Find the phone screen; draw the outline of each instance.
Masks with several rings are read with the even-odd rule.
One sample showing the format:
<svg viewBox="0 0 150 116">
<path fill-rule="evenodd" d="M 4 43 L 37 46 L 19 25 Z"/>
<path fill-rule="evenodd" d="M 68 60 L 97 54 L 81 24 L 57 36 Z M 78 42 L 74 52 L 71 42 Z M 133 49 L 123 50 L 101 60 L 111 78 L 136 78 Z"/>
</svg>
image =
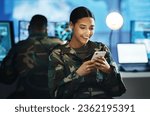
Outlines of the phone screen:
<svg viewBox="0 0 150 116">
<path fill-rule="evenodd" d="M 93 56 L 92 59 L 92 60 L 98 57 L 104 57 L 106 53 L 106 51 L 96 51 Z"/>
</svg>

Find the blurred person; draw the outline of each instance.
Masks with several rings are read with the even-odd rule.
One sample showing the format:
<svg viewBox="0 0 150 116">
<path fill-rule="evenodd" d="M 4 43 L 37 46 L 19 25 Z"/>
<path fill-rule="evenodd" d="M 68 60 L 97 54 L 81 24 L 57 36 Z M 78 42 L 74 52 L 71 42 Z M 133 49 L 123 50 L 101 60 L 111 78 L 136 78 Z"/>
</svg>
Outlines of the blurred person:
<svg viewBox="0 0 150 116">
<path fill-rule="evenodd" d="M 126 89 L 121 79 L 119 72 L 118 72 L 116 63 L 115 63 L 107 46 L 104 44 L 100 42 L 94 42 L 90 41 L 91 36 L 94 34 L 95 23 L 95 19 L 93 14 L 92 13 L 88 8 L 82 6 L 76 8 L 71 12 L 70 17 L 70 27 L 72 30 L 72 36 L 70 40 L 70 41 L 63 45 L 56 47 L 52 52 L 49 57 L 48 80 L 50 94 L 51 98 L 70 99 L 91 99 L 89 98 L 96 99 L 110 99 L 117 96 L 121 96 L 124 92 L 125 94 Z M 106 55 L 103 57 L 99 57 L 93 60 L 91 60 L 92 57 L 95 51 L 105 51 Z"/>
<path fill-rule="evenodd" d="M 1 65 L 0 70 L 0 82 L 3 83 L 7 84 L 11 84 L 16 81 L 17 81 L 16 90 L 13 94 L 8 97 L 9 98 L 49 98 L 48 87 L 48 59 L 49 54 L 55 45 L 60 44 L 62 44 L 61 40 L 60 40 L 56 38 L 52 39 L 48 38 L 47 30 L 48 22 L 46 17 L 42 15 L 38 14 L 37 14 L 32 17 L 28 28 L 29 36 L 27 39 L 19 42 L 13 47 L 10 50 L 8 54 L 4 59 Z"/>
</svg>

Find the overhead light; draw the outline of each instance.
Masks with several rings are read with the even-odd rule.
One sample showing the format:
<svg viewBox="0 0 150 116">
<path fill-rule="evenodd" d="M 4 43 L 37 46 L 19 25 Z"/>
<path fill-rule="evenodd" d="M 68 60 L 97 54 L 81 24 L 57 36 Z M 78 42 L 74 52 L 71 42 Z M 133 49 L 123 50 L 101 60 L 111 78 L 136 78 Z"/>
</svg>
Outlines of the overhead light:
<svg viewBox="0 0 150 116">
<path fill-rule="evenodd" d="M 123 24 L 123 17 L 121 16 L 122 15 L 117 12 L 112 12 L 108 14 L 106 18 L 106 23 L 109 28 L 113 30 L 117 30 L 121 28 Z"/>
<path fill-rule="evenodd" d="M 108 14 L 106 18 L 106 24 L 111 30 L 109 37 L 109 46 L 111 51 L 111 44 L 112 42 L 111 41 L 113 30 L 117 30 L 121 28 L 123 24 L 123 19 L 122 15 L 117 12 L 112 12 Z"/>
</svg>

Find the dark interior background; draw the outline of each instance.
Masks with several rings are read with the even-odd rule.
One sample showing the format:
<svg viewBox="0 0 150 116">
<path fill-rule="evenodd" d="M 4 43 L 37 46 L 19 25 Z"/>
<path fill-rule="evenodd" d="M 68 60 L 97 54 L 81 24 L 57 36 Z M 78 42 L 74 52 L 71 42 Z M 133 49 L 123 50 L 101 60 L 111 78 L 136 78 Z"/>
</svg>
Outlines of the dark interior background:
<svg viewBox="0 0 150 116">
<path fill-rule="evenodd" d="M 143 1 L 137 0 L 0 0 L 0 21 L 4 20 L 13 21 L 14 25 L 14 40 L 16 44 L 19 40 L 19 22 L 20 20 L 29 21 L 34 14 L 42 14 L 46 16 L 48 18 L 49 22 L 59 22 L 63 21 L 68 22 L 69 20 L 69 15 L 73 8 L 77 7 L 78 6 L 85 6 L 89 8 L 94 14 L 96 19 L 96 27 L 95 34 L 92 38 L 93 41 L 100 41 L 104 43 L 109 46 L 109 38 L 110 30 L 106 25 L 105 21 L 108 14 L 113 11 L 116 11 L 121 13 L 123 17 L 124 21 L 124 23 L 121 29 L 113 32 L 112 39 L 112 53 L 114 60 L 118 63 L 116 47 L 117 43 L 129 43 L 131 38 L 131 33 L 130 22 L 133 20 L 145 20 L 150 21 L 150 0 L 141 0 Z M 150 88 L 150 78 L 144 78 L 145 74 L 144 76 L 140 78 L 136 78 L 136 74 L 134 78 L 124 78 L 125 84 L 127 85 L 128 91 L 130 93 L 128 93 L 122 97 L 125 98 L 150 98 L 150 93 L 147 88 Z M 15 84 L 10 86 L 0 84 L 0 98 L 4 98 L 13 91 L 14 87 Z"/>
</svg>

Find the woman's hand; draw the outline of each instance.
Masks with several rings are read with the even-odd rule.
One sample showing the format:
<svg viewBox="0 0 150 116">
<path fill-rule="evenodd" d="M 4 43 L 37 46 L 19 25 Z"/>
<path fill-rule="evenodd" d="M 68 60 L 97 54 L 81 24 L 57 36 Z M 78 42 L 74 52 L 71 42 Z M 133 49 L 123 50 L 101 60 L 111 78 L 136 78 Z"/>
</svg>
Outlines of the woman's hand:
<svg viewBox="0 0 150 116">
<path fill-rule="evenodd" d="M 95 65 L 94 61 L 89 60 L 89 61 L 84 62 L 77 70 L 76 73 L 80 76 L 84 76 L 90 73 L 95 69 Z"/>
<path fill-rule="evenodd" d="M 100 70 L 106 73 L 110 73 L 112 69 L 111 68 L 110 66 L 104 57 L 99 57 L 95 59 L 94 60 L 96 69 Z"/>
</svg>

